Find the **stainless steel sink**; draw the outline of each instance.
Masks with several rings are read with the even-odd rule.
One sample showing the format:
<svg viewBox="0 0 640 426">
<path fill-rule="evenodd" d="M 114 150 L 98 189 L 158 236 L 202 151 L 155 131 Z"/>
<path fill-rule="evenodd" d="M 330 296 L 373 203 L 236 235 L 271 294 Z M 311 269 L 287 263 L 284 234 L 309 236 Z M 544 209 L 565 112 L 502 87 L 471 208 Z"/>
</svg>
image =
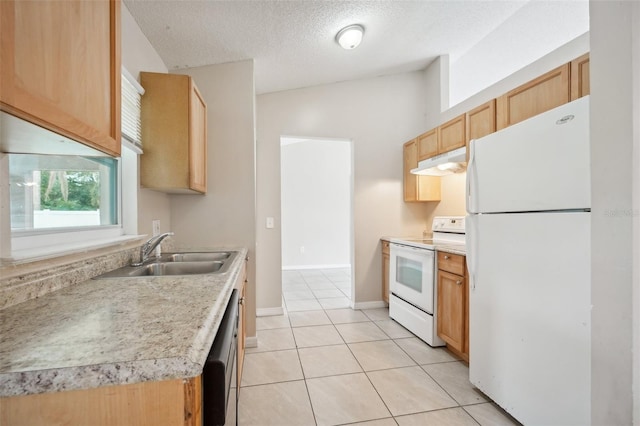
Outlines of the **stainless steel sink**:
<svg viewBox="0 0 640 426">
<path fill-rule="evenodd" d="M 174 262 L 191 262 L 214 261 L 222 261 L 227 259 L 231 256 L 232 252 L 194 252 L 192 253 L 168 253 L 161 256 L 161 261 Z"/>
<path fill-rule="evenodd" d="M 227 271 L 238 253 L 234 251 L 226 251 L 224 252 L 173 253 L 167 253 L 156 259 L 150 261 L 140 266 L 133 266 L 129 265 L 106 273 L 95 277 L 95 279 L 154 276 L 177 276 L 211 274 L 221 274 Z"/>
</svg>

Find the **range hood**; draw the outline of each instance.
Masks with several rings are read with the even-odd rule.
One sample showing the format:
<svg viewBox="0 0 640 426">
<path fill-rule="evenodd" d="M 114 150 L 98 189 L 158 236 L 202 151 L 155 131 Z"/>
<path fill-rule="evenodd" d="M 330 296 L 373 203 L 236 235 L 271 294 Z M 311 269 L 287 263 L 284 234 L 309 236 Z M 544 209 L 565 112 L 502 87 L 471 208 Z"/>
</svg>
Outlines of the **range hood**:
<svg viewBox="0 0 640 426">
<path fill-rule="evenodd" d="M 410 171 L 412 174 L 434 176 L 443 176 L 455 173 L 459 173 L 466 170 L 466 147 L 462 147 L 457 149 L 429 158 L 418 163 L 418 167 Z"/>
</svg>

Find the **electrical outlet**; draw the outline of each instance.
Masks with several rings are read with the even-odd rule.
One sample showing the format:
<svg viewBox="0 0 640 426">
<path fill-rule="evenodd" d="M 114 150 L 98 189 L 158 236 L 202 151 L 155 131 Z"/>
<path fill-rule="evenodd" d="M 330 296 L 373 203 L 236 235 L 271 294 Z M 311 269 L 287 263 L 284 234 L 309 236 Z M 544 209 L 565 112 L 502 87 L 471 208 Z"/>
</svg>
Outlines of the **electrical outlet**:
<svg viewBox="0 0 640 426">
<path fill-rule="evenodd" d="M 160 234 L 160 220 L 153 220 L 152 223 L 152 236 L 155 236 Z"/>
</svg>

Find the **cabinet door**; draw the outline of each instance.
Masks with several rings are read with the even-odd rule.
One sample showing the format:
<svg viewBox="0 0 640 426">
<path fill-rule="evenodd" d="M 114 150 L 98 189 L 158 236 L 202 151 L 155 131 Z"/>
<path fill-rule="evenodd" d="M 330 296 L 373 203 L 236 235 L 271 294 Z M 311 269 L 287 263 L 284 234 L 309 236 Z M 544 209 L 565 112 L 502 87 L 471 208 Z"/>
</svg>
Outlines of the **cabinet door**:
<svg viewBox="0 0 640 426">
<path fill-rule="evenodd" d="M 146 89 L 141 103 L 143 147 L 144 152 L 140 160 L 140 183 L 144 187 L 170 193 L 205 193 L 207 184 L 207 150 L 206 105 L 192 78 L 188 75 L 140 72 L 141 84 Z"/>
<path fill-rule="evenodd" d="M 246 295 L 247 281 L 246 260 L 245 265 L 240 274 L 236 287 L 239 291 L 240 296 L 239 300 L 238 325 L 238 337 L 237 360 L 237 373 L 238 383 L 241 383 L 244 356 L 245 352 L 246 328 Z"/>
<path fill-rule="evenodd" d="M 556 107 L 569 102 L 570 96 L 570 86 L 569 81 L 570 69 L 569 64 L 565 64 L 497 98 L 497 126 L 499 130 Z"/>
<path fill-rule="evenodd" d="M 465 119 L 466 115 L 462 114 L 438 127 L 438 153 L 444 153 L 466 145 L 466 134 Z"/>
<path fill-rule="evenodd" d="M 471 140 L 480 138 L 496 131 L 496 100 L 493 99 L 468 112 L 466 119 L 466 143 L 468 144 Z M 467 151 L 467 162 L 468 160 L 468 149 Z"/>
<path fill-rule="evenodd" d="M 206 114 L 206 105 L 200 93 L 191 80 L 190 107 L 190 119 L 189 124 L 190 128 L 189 149 L 189 184 L 191 189 L 204 193 L 206 193 L 207 185 L 207 137 Z"/>
<path fill-rule="evenodd" d="M 492 133 L 496 131 L 496 100 L 493 99 L 481 105 L 467 113 L 466 128 L 466 138 L 467 142 L 473 139 L 477 139 Z"/>
<path fill-rule="evenodd" d="M 589 54 L 585 54 L 571 62 L 571 99 L 572 101 L 584 96 L 590 94 L 590 65 Z"/>
<path fill-rule="evenodd" d="M 440 201 L 441 195 L 441 185 L 439 177 L 414 175 L 409 172 L 416 167 L 418 163 L 417 154 L 418 148 L 416 139 L 404 144 L 403 149 L 403 167 L 404 175 L 403 179 L 404 193 L 404 202 L 411 202 L 434 201 Z"/>
<path fill-rule="evenodd" d="M 383 252 L 382 257 L 382 284 L 383 282 L 382 291 L 382 298 L 384 302 L 389 303 L 389 277 L 390 259 L 390 255 L 388 252 L 386 253 Z M 388 241 L 386 244 L 388 245 Z M 382 243 L 385 244 L 385 242 Z"/>
<path fill-rule="evenodd" d="M 424 133 L 417 138 L 418 142 L 418 155 L 416 163 L 423 160 L 434 156 L 438 154 L 438 137 L 437 128 Z"/>
<path fill-rule="evenodd" d="M 413 140 L 404 144 L 403 149 L 404 193 L 404 201 L 407 202 L 417 201 L 417 182 L 416 175 L 409 173 L 412 169 L 417 167 L 418 160 L 417 159 L 417 140 Z"/>
<path fill-rule="evenodd" d="M 467 349 L 464 347 L 465 337 L 465 320 L 464 316 L 465 312 L 466 301 L 464 277 L 439 270 L 438 273 L 438 296 L 437 317 L 438 321 L 437 328 L 438 336 L 454 349 L 462 353 Z"/>
<path fill-rule="evenodd" d="M 0 105 L 2 110 L 114 156 L 120 155 L 120 0 L 107 1 L 0 1 Z"/>
</svg>

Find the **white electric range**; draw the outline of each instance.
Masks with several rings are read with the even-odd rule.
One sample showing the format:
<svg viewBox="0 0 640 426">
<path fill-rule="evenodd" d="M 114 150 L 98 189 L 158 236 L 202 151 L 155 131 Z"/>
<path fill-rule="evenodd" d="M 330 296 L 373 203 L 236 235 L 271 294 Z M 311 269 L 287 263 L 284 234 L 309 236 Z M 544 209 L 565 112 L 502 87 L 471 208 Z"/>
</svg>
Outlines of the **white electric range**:
<svg viewBox="0 0 640 426">
<path fill-rule="evenodd" d="M 432 225 L 433 238 L 390 238 L 390 258 L 389 281 L 390 285 L 389 310 L 390 317 L 395 320 L 431 346 L 444 346 L 445 342 L 437 336 L 437 325 L 436 321 L 437 299 L 435 280 L 436 267 L 435 254 L 436 248 L 464 253 L 465 237 L 465 218 L 461 216 L 434 217 Z"/>
</svg>

